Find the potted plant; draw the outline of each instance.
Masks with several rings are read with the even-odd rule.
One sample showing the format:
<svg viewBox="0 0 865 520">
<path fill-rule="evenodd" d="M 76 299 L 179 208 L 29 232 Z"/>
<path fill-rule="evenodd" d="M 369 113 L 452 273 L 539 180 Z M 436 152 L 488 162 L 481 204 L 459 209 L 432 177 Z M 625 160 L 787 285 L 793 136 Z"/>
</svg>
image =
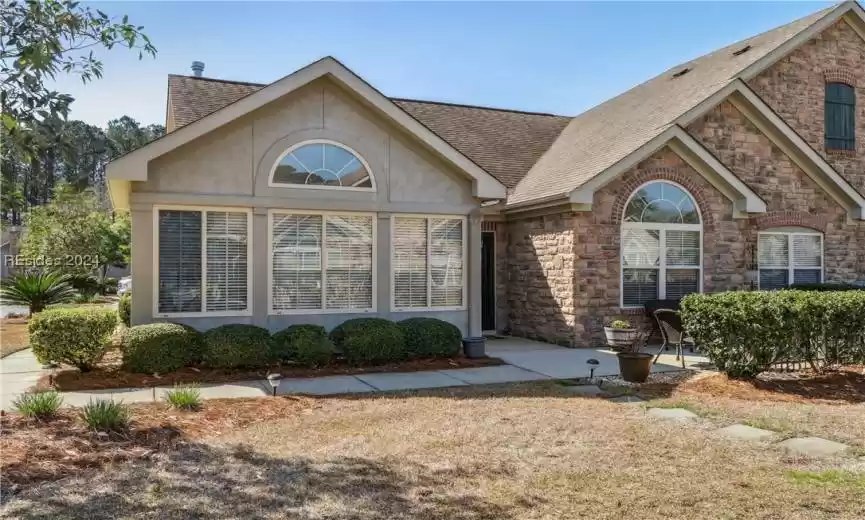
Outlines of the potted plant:
<svg viewBox="0 0 865 520">
<path fill-rule="evenodd" d="M 636 338 L 637 333 L 637 329 L 632 327 L 629 321 L 622 319 L 616 319 L 607 326 L 604 327 L 605 334 L 608 346 L 617 351 L 627 350 L 632 344 Z"/>
<path fill-rule="evenodd" d="M 646 381 L 651 371 L 653 355 L 650 353 L 642 352 L 641 349 L 646 343 L 652 331 L 634 331 L 632 342 L 620 350 L 617 354 L 621 377 L 626 381 L 636 383 L 642 383 Z"/>
</svg>

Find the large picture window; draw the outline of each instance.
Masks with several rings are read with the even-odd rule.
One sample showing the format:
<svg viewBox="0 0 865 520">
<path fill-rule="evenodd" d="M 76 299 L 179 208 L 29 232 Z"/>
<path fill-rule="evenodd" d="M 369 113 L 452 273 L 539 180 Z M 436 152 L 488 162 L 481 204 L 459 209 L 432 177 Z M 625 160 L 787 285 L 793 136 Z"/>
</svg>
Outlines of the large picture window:
<svg viewBox="0 0 865 520">
<path fill-rule="evenodd" d="M 659 181 L 644 185 L 634 193 L 626 206 L 622 223 L 621 258 L 622 273 L 621 302 L 622 307 L 641 307 L 646 301 L 656 299 L 679 299 L 688 294 L 701 291 L 702 226 L 698 209 L 693 199 L 682 187 L 669 182 Z"/>
<path fill-rule="evenodd" d="M 250 213 L 246 210 L 168 208 L 155 209 L 157 242 L 156 246 L 157 292 L 155 313 L 159 315 L 196 314 L 244 314 L 250 311 L 250 267 Z"/>
<path fill-rule="evenodd" d="M 852 86 L 841 83 L 828 83 L 825 88 L 825 147 L 830 150 L 856 150 L 855 135 L 856 93 Z"/>
<path fill-rule="evenodd" d="M 759 232 L 758 245 L 759 285 L 760 290 L 781 289 L 792 284 L 815 283 L 821 283 L 823 274 L 823 236 L 819 233 L 803 231 L 804 232 L 773 231 Z"/>
<path fill-rule="evenodd" d="M 465 304 L 465 219 L 461 217 L 400 217 L 392 218 L 392 264 L 393 310 L 454 309 L 463 309 Z"/>
<path fill-rule="evenodd" d="M 287 212 L 273 211 L 270 216 L 270 311 L 274 314 L 319 311 L 361 312 L 374 310 L 374 245 L 375 239 L 374 216 L 369 214 L 340 214 Z"/>
</svg>

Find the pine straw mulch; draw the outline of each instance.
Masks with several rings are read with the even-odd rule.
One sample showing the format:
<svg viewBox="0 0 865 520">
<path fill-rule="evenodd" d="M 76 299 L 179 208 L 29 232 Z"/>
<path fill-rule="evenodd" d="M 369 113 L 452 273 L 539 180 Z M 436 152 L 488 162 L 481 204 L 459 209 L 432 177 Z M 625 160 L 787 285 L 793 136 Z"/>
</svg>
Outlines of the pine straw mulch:
<svg viewBox="0 0 865 520">
<path fill-rule="evenodd" d="M 463 357 L 419 359 L 374 366 L 356 366 L 339 359 L 328 365 L 316 369 L 289 365 L 276 365 L 252 370 L 234 369 L 215 369 L 204 367 L 187 367 L 171 373 L 158 375 L 137 374 L 124 371 L 121 366 L 121 355 L 119 349 L 110 349 L 98 366 L 89 372 L 81 373 L 77 369 L 65 367 L 42 377 L 35 386 L 37 390 L 55 389 L 61 391 L 101 390 L 118 388 L 168 386 L 193 383 L 208 384 L 263 379 L 270 373 L 276 372 L 287 378 L 308 378 L 337 375 L 350 375 L 393 372 L 409 372 L 495 366 L 505 364 L 501 359 L 488 357 L 476 359 Z"/>
<path fill-rule="evenodd" d="M 752 401 L 771 401 L 801 403 L 844 404 L 865 402 L 865 366 L 843 366 L 830 368 L 818 373 L 808 370 L 790 373 L 778 372 L 765 372 L 753 381 L 732 379 L 723 374 L 714 374 L 688 379 L 678 384 L 662 385 L 647 385 L 640 388 L 640 392 L 652 397 L 689 396 L 705 395 Z"/>
<path fill-rule="evenodd" d="M 99 434 L 87 428 L 78 416 L 80 410 L 67 408 L 60 410 L 56 418 L 42 422 L 29 420 L 17 414 L 0 414 L 0 474 L 2 478 L 0 493 L 4 496 L 17 492 L 21 487 L 71 476 L 89 468 L 102 467 L 117 463 L 146 459 L 168 451 L 183 443 L 220 435 L 225 432 L 258 423 L 311 413 L 317 405 L 314 399 L 303 397 L 286 396 L 270 398 L 213 399 L 205 401 L 200 410 L 187 412 L 171 409 L 165 403 L 129 404 L 132 422 L 126 433 Z"/>
</svg>

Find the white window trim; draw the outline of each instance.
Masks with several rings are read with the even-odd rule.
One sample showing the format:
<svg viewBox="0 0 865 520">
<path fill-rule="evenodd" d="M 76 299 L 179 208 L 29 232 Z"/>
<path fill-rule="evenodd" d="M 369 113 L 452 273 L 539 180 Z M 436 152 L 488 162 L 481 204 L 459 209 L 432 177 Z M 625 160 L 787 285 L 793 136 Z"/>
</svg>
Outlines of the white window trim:
<svg viewBox="0 0 865 520">
<path fill-rule="evenodd" d="M 797 270 L 810 270 L 819 271 L 820 277 L 819 283 L 824 283 L 825 253 L 825 239 L 824 234 L 817 232 L 777 231 L 762 231 L 758 233 L 757 269 L 758 273 L 758 289 L 763 290 L 761 286 L 762 274 L 762 270 L 780 270 L 785 268 L 785 266 L 769 266 L 763 267 L 760 263 L 759 245 L 760 243 L 759 237 L 763 235 L 787 235 L 788 259 L 786 268 L 788 271 L 788 286 L 795 284 L 795 276 L 794 272 Z M 794 253 L 792 240 L 794 236 L 816 236 L 820 238 L 820 267 L 796 267 L 794 264 Z"/>
<path fill-rule="evenodd" d="M 311 139 L 293 145 L 287 149 L 277 158 L 272 167 L 268 177 L 268 187 L 299 189 L 324 190 L 354 191 L 363 192 L 374 192 L 377 188 L 375 176 L 371 168 L 362 155 L 350 147 L 342 143 L 336 141 L 325 139 Z M 369 175 L 372 187 L 336 186 L 325 186 L 301 184 L 291 184 L 274 182 L 274 175 L 278 166 L 285 157 L 302 147 L 316 144 L 328 144 L 339 147 L 352 154 L 364 167 Z"/>
<path fill-rule="evenodd" d="M 377 285 L 378 275 L 377 254 L 378 244 L 377 217 L 375 213 L 363 212 L 317 211 L 283 209 L 268 209 L 267 228 L 267 300 L 268 315 L 298 315 L 321 314 L 352 314 L 373 313 L 377 312 Z M 273 224 L 275 215 L 305 215 L 322 217 L 321 258 L 322 307 L 318 309 L 290 309 L 278 310 L 273 308 Z M 352 308 L 326 309 L 326 262 L 327 258 L 326 245 L 326 216 L 367 216 L 372 218 L 372 282 L 372 306 L 368 308 Z"/>
<path fill-rule="evenodd" d="M 468 251 L 467 220 L 466 216 L 458 215 L 414 214 L 393 214 L 391 219 L 390 234 L 390 302 L 391 312 L 419 312 L 442 311 L 465 311 L 468 307 L 467 303 L 468 287 L 467 253 Z M 427 220 L 427 307 L 397 307 L 395 300 L 395 290 L 394 243 L 395 221 L 399 218 L 423 218 Z M 430 245 L 431 236 L 429 223 L 429 219 L 460 219 L 462 223 L 462 274 L 462 306 L 435 307 L 431 305 L 432 292 L 431 267 L 429 260 L 431 250 Z"/>
<path fill-rule="evenodd" d="M 252 316 L 253 278 L 252 274 L 253 270 L 252 262 L 253 254 L 253 220 L 252 209 L 247 207 L 193 206 L 186 205 L 153 205 L 153 301 L 152 312 L 154 318 L 195 317 Z M 201 299 L 202 311 L 194 312 L 159 312 L 159 214 L 161 210 L 190 211 L 200 212 L 202 221 L 202 272 Z M 247 309 L 240 311 L 206 311 L 207 299 L 206 295 L 207 283 L 207 256 L 206 252 L 207 242 L 206 217 L 207 212 L 241 212 L 247 214 Z"/>
<path fill-rule="evenodd" d="M 669 268 L 673 270 L 682 269 L 698 269 L 698 292 L 703 293 L 703 271 L 704 239 L 702 213 L 696 200 L 689 190 L 683 186 L 675 182 L 663 179 L 655 179 L 647 182 L 639 186 L 632 192 L 624 206 L 620 226 L 620 256 L 619 260 L 620 272 L 620 294 L 619 305 L 621 309 L 642 309 L 644 305 L 624 305 L 624 269 L 653 269 L 658 271 L 658 299 L 666 299 L 666 234 L 667 230 L 676 231 L 699 231 L 699 242 L 700 246 L 699 265 L 677 265 Z M 677 187 L 685 192 L 691 198 L 700 220 L 700 224 L 646 223 L 625 221 L 624 216 L 634 196 L 646 186 L 655 183 L 665 183 Z M 624 234 L 626 229 L 636 229 L 655 230 L 659 231 L 659 265 L 633 266 L 624 266 Z"/>
</svg>

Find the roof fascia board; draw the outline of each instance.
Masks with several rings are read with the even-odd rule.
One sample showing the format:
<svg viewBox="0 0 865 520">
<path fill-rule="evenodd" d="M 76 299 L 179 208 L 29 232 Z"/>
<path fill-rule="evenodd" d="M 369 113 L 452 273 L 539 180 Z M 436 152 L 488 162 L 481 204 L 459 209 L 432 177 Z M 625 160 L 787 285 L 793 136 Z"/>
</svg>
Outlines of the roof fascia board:
<svg viewBox="0 0 865 520">
<path fill-rule="evenodd" d="M 506 205 L 504 209 L 505 212 L 512 213 L 524 211 L 528 211 L 553 204 L 559 204 L 567 202 L 568 193 L 561 193 L 543 197 Z"/>
<path fill-rule="evenodd" d="M 755 93 L 742 80 L 736 80 L 738 87 L 735 95 L 730 96 L 729 100 L 739 110 L 765 135 L 789 157 L 826 192 L 850 211 L 851 219 L 865 219 L 865 198 L 854 188 L 818 153 L 782 119 Z"/>
<path fill-rule="evenodd" d="M 327 74 L 358 95 L 435 152 L 453 164 L 472 179 L 474 196 L 481 198 L 506 198 L 506 188 L 496 179 L 392 102 L 386 97 L 341 64 L 332 58 L 324 58 L 198 120 L 182 127 L 108 164 L 106 170 L 108 178 L 136 181 L 146 181 L 149 161 L 280 98 Z"/>
<path fill-rule="evenodd" d="M 786 42 L 753 63 L 737 76 L 746 81 L 756 76 L 792 52 L 801 45 L 831 26 L 845 15 L 851 15 L 865 23 L 865 12 L 856 1 L 850 1 L 839 5 L 831 12 Z M 862 36 L 861 31 L 855 31 Z"/>
</svg>

